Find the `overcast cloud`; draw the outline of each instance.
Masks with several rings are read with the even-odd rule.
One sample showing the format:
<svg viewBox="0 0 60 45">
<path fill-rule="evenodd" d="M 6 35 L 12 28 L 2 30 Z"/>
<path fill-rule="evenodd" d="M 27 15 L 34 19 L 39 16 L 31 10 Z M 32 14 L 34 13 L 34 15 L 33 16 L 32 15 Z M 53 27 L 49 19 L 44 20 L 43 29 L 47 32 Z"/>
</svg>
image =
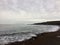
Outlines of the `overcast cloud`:
<svg viewBox="0 0 60 45">
<path fill-rule="evenodd" d="M 58 0 L 0 0 L 0 23 L 17 23 L 21 21 L 41 21 L 54 20 L 60 20 L 60 1 Z"/>
</svg>

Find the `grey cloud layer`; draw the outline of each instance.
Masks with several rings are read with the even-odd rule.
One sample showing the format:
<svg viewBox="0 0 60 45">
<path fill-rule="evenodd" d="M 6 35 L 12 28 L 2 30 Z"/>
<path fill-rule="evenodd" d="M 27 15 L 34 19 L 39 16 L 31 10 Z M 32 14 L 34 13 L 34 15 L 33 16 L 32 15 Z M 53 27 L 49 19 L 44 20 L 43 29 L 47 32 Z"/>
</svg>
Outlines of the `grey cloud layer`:
<svg viewBox="0 0 60 45">
<path fill-rule="evenodd" d="M 45 11 L 43 10 L 48 11 L 54 11 L 55 9 L 55 0 L 0 0 L 0 8 L 7 9 L 16 10 L 23 9 L 21 10 L 34 11 Z"/>
<path fill-rule="evenodd" d="M 60 1 L 58 0 L 0 0 L 0 21 L 1 23 L 4 22 L 2 23 L 7 22 L 7 24 L 10 20 L 11 24 L 13 21 L 13 23 L 18 21 L 18 22 L 22 20 L 33 21 L 37 21 L 41 20 L 39 21 L 49 20 L 54 20 L 58 19 L 59 21 L 60 17 Z M 44 20 L 42 20 L 42 19 L 43 19 Z"/>
</svg>

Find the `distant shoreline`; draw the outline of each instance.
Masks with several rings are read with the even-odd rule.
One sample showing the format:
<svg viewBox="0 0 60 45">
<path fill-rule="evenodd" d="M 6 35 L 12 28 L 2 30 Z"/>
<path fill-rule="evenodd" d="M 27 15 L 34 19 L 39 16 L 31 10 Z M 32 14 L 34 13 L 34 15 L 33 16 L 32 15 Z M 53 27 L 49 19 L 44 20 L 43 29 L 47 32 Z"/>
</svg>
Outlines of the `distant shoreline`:
<svg viewBox="0 0 60 45">
<path fill-rule="evenodd" d="M 60 21 L 48 21 L 48 22 L 36 23 L 35 23 L 31 25 L 60 25 Z"/>
</svg>

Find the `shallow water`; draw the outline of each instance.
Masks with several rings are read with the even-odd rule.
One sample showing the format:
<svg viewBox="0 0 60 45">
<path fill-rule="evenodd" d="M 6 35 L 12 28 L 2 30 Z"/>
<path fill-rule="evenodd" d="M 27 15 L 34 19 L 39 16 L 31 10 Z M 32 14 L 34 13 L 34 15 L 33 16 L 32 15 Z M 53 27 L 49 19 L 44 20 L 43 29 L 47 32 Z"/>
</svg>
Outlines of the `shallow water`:
<svg viewBox="0 0 60 45">
<path fill-rule="evenodd" d="M 6 25 L 7 24 L 3 25 L 0 25 L 0 44 L 6 44 L 10 42 L 21 41 L 25 41 L 23 40 L 29 39 L 33 37 L 34 37 L 38 36 L 36 34 L 47 32 L 51 32 L 58 31 L 59 27 L 60 26 L 47 25 L 20 25 L 16 24 L 15 26 L 15 24 L 11 25 L 10 24 Z"/>
</svg>

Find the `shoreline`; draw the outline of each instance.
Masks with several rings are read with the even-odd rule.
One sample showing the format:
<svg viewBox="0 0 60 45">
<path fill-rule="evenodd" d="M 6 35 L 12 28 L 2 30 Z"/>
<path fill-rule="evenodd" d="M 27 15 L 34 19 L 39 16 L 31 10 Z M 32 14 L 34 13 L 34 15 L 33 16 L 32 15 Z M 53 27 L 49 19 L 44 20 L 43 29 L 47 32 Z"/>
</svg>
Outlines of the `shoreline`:
<svg viewBox="0 0 60 45">
<path fill-rule="evenodd" d="M 58 31 L 52 32 L 48 32 L 37 34 L 37 37 L 32 37 L 31 39 L 22 41 L 23 42 L 18 42 L 18 41 L 11 43 L 5 45 L 60 45 L 60 21 L 51 21 L 49 22 L 37 23 L 31 24 L 34 25 L 54 25 L 59 26 L 59 27 Z M 55 30 L 55 29 L 54 28 L 54 30 Z"/>
<path fill-rule="evenodd" d="M 15 42 L 7 44 L 5 45 L 60 45 L 60 36 L 59 38 L 60 34 L 60 28 L 58 31 L 54 32 L 48 32 L 40 34 L 37 34 L 37 37 L 32 37 L 31 39 L 20 42 L 16 41 L 18 42 Z"/>
</svg>

